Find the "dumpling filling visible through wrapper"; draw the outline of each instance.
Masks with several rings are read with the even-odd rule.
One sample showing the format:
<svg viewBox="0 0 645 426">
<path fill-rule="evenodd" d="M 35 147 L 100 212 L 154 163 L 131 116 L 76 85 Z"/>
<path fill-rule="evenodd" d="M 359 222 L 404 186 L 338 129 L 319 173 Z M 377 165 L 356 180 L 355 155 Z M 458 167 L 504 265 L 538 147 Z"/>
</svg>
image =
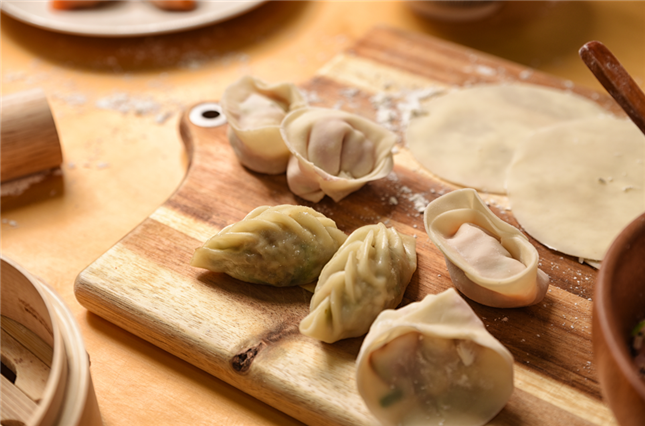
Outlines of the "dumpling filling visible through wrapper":
<svg viewBox="0 0 645 426">
<path fill-rule="evenodd" d="M 309 207 L 289 205 L 281 205 L 273 207 L 264 206 L 256 208 L 242 220 L 226 227 L 196 250 L 191 261 L 192 266 L 204 268 L 214 272 L 222 272 L 242 281 L 259 284 L 265 284 L 279 287 L 309 284 L 317 279 L 323 267 L 348 237 L 337 228 L 335 222 Z"/>
<path fill-rule="evenodd" d="M 437 425 L 482 426 L 493 418 L 506 404 L 513 390 L 513 358 L 510 352 L 486 330 L 482 322 L 454 289 L 449 289 L 440 294 L 426 296 L 423 300 L 396 310 L 386 310 L 379 315 L 365 338 L 357 359 L 357 384 L 359 392 L 371 413 L 385 425 L 408 426 Z"/>
<path fill-rule="evenodd" d="M 330 343 L 346 338 L 364 335 L 381 310 L 398 307 L 417 265 L 416 240 L 411 236 L 401 233 L 380 223 L 375 225 L 366 225 L 353 232 L 323 269 L 310 304 L 310 314 L 302 320 L 299 327 L 302 334 Z"/>
<path fill-rule="evenodd" d="M 286 171 L 288 161 L 291 154 L 284 142 L 280 133 L 280 125 L 285 116 L 292 111 L 307 106 L 306 102 L 295 85 L 288 83 L 268 84 L 258 79 L 249 76 L 245 76 L 228 87 L 223 94 L 221 104 L 229 125 L 228 134 L 229 141 L 240 162 L 245 166 L 257 172 L 269 174 L 280 174 Z"/>
<path fill-rule="evenodd" d="M 485 204 L 474 189 L 460 189 L 441 196 L 428 205 L 424 214 L 425 227 L 429 237 L 444 255 L 451 279 L 456 288 L 469 298 L 477 302 L 491 307 L 508 308 L 527 306 L 540 302 L 548 291 L 549 279 L 548 275 L 538 269 L 539 257 L 536 249 L 518 229 L 498 218 Z"/>
<path fill-rule="evenodd" d="M 389 174 L 393 167 L 392 149 L 396 141 L 396 135 L 376 123 L 360 116 L 339 110 L 320 108 L 306 108 L 292 112 L 286 117 L 281 126 L 281 132 L 284 140 L 292 155 L 287 168 L 287 180 L 290 190 L 295 194 L 309 201 L 317 202 L 327 195 L 337 202 L 363 186 L 368 182 L 382 178 Z"/>
</svg>

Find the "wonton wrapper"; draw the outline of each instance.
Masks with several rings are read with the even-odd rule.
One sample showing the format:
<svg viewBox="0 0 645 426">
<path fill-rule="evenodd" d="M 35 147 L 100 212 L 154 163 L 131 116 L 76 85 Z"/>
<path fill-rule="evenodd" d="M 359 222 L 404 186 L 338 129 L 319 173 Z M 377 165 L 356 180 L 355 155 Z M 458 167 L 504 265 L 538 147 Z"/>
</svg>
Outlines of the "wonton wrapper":
<svg viewBox="0 0 645 426">
<path fill-rule="evenodd" d="M 509 170 L 507 186 L 509 199 L 514 215 L 526 232 L 545 245 L 566 254 L 586 259 L 601 260 L 611 243 L 624 228 L 641 213 L 645 212 L 645 137 L 630 120 L 608 117 L 585 119 L 559 125 L 537 132 L 519 146 Z"/>
<path fill-rule="evenodd" d="M 527 136 L 535 130 L 564 121 L 603 114 L 605 110 L 594 102 L 578 95 L 547 87 L 515 83 L 481 85 L 457 90 L 435 97 L 424 106 L 428 114 L 411 119 L 406 135 L 406 142 L 413 156 L 425 167 L 437 176 L 459 185 L 494 193 L 504 194 L 506 173 L 517 145 Z"/>
<path fill-rule="evenodd" d="M 309 207 L 289 205 L 280 205 L 274 207 L 262 206 L 253 210 L 242 220 L 226 227 L 196 250 L 191 261 L 192 266 L 203 268 L 216 272 L 222 272 L 243 281 L 280 287 L 306 284 L 316 280 L 323 267 L 340 247 L 347 237 L 341 230 L 337 229 L 335 222 Z"/>
<path fill-rule="evenodd" d="M 330 343 L 346 338 L 364 335 L 376 317 L 382 310 L 398 306 L 402 299 L 406 288 L 417 266 L 416 243 L 414 237 L 402 234 L 381 224 L 363 226 L 352 233 L 323 269 L 310 304 L 310 314 L 300 322 L 300 333 Z"/>
<path fill-rule="evenodd" d="M 290 83 L 268 84 L 258 79 L 249 76 L 245 76 L 225 89 L 221 102 L 222 108 L 229 124 L 228 135 L 229 141 L 240 162 L 245 166 L 257 172 L 269 174 L 280 174 L 286 171 L 288 161 L 291 154 L 285 145 L 280 132 L 280 125 L 285 116 L 292 111 L 307 106 L 306 102 L 296 86 Z"/>
<path fill-rule="evenodd" d="M 307 108 L 295 111 L 289 114 L 282 123 L 281 130 L 285 143 L 293 155 L 290 160 L 287 171 L 287 180 L 289 187 L 293 193 L 309 201 L 317 202 L 327 195 L 337 202 L 346 196 L 362 187 L 365 183 L 385 177 L 393 168 L 392 149 L 396 141 L 396 135 L 379 125 L 363 117 L 340 110 L 319 108 Z"/>
<path fill-rule="evenodd" d="M 478 426 L 484 425 L 504 407 L 513 391 L 513 358 L 510 352 L 487 331 L 483 323 L 453 288 L 436 295 L 429 295 L 419 302 L 412 303 L 400 309 L 383 311 L 374 322 L 361 347 L 357 361 L 356 381 L 359 392 L 371 413 L 384 425 L 409 426 L 441 425 Z"/>
<path fill-rule="evenodd" d="M 548 289 L 549 278 L 545 273 L 538 269 L 539 257 L 536 249 L 518 229 L 498 218 L 484 203 L 474 189 L 459 189 L 451 192 L 436 199 L 427 206 L 424 217 L 426 231 L 433 243 L 443 252 L 452 281 L 456 288 L 469 298 L 477 302 L 491 307 L 508 308 L 532 305 L 542 300 Z M 512 257 L 523 264 L 524 268 L 520 271 L 514 270 L 510 273 L 501 274 L 493 256 L 483 258 L 483 264 L 477 265 L 469 263 L 455 246 L 452 239 L 463 224 L 472 224 L 482 229 L 495 238 Z M 481 270 L 497 273 L 496 278 Z M 468 247 L 471 253 L 478 248 Z M 488 241 L 482 243 L 488 245 Z"/>
</svg>

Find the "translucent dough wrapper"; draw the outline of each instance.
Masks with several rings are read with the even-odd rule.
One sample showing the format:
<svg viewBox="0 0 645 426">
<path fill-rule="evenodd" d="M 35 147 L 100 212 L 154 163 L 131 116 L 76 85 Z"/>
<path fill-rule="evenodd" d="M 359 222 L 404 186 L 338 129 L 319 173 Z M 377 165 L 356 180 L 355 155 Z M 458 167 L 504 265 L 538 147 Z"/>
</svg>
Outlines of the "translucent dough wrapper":
<svg viewBox="0 0 645 426">
<path fill-rule="evenodd" d="M 281 132 L 288 148 L 293 155 L 289 161 L 287 172 L 287 180 L 289 187 L 293 193 L 309 201 L 317 202 L 327 195 L 337 202 L 369 182 L 386 176 L 393 168 L 392 149 L 396 141 L 396 135 L 379 125 L 365 118 L 341 110 L 318 108 L 307 108 L 294 111 L 287 116 L 281 126 Z"/>
<path fill-rule="evenodd" d="M 229 124 L 228 135 L 229 141 L 240 162 L 245 166 L 257 172 L 269 174 L 280 174 L 286 171 L 288 161 L 291 154 L 285 145 L 280 132 L 280 125 L 285 116 L 292 111 L 307 106 L 306 102 L 296 86 L 290 83 L 268 84 L 258 79 L 249 76 L 245 76 L 225 89 L 221 102 L 223 110 Z"/>
<path fill-rule="evenodd" d="M 383 311 L 374 322 L 361 347 L 357 360 L 356 378 L 358 390 L 370 411 L 383 425 L 410 426 L 442 425 L 477 426 L 486 424 L 504 407 L 513 391 L 513 358 L 510 352 L 486 330 L 485 326 L 459 294 L 452 288 L 437 295 L 428 295 L 422 301 L 410 304 L 400 309 Z"/>
<path fill-rule="evenodd" d="M 216 272 L 222 272 L 245 282 L 271 285 L 279 287 L 300 285 L 315 282 L 323 267 L 348 237 L 337 228 L 335 222 L 309 207 L 288 205 L 280 205 L 274 207 L 264 206 L 254 209 L 242 220 L 226 227 L 196 250 L 191 261 L 192 266 L 203 268 Z"/>
<path fill-rule="evenodd" d="M 607 113 L 604 109 L 593 101 L 571 92 L 532 84 L 503 82 L 499 84 L 479 84 L 451 91 L 433 98 L 423 106 L 426 113 L 412 118 L 406 130 L 406 141 L 412 155 L 426 168 L 441 178 L 461 186 L 499 194 L 506 194 L 505 184 L 507 171 L 519 143 L 532 133 L 540 129 L 570 120 L 586 117 L 594 117 Z"/>
<path fill-rule="evenodd" d="M 498 218 L 485 204 L 474 189 L 460 189 L 439 197 L 427 206 L 424 217 L 426 231 L 433 243 L 443 252 L 452 281 L 456 288 L 469 298 L 484 305 L 502 308 L 529 306 L 542 300 L 548 290 L 549 278 L 545 273 L 538 269 L 539 257 L 536 249 L 518 229 Z M 460 247 L 457 243 L 457 234 L 464 224 L 473 225 L 488 236 L 488 240 L 482 239 L 464 240 L 465 245 Z M 520 269 L 508 267 L 511 263 L 520 264 Z M 493 253 L 495 243 L 499 252 Z"/>
<path fill-rule="evenodd" d="M 360 336 L 365 334 L 376 317 L 382 310 L 398 306 L 417 265 L 416 242 L 412 236 L 401 234 L 392 228 L 386 228 L 384 224 L 363 226 L 352 233 L 321 272 L 310 306 L 310 314 L 301 321 L 300 326 L 301 333 L 328 343 L 332 343 L 341 339 Z"/>
</svg>

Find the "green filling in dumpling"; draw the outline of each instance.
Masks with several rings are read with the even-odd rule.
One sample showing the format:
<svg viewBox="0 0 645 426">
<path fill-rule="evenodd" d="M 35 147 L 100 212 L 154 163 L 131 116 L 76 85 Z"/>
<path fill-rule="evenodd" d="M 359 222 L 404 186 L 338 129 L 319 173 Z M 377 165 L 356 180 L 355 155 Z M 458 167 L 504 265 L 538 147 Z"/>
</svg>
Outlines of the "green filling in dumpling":
<svg viewBox="0 0 645 426">
<path fill-rule="evenodd" d="M 256 208 L 241 221 L 226 227 L 196 250 L 190 264 L 216 272 L 222 272 L 242 281 L 259 284 L 266 284 L 280 287 L 307 284 L 316 280 L 322 269 L 348 236 L 338 229 L 333 221 L 315 210 L 304 206 L 281 205 L 273 207 L 264 206 Z"/>
</svg>

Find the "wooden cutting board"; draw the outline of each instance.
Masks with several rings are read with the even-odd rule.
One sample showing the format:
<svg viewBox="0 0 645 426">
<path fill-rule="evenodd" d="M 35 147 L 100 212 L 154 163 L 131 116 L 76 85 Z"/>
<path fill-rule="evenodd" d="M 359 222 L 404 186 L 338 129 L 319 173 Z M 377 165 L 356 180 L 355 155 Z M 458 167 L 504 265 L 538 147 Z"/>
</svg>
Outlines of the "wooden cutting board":
<svg viewBox="0 0 645 426">
<path fill-rule="evenodd" d="M 329 345 L 298 334 L 298 323 L 308 312 L 311 293 L 301 288 L 277 288 L 249 284 L 189 266 L 193 250 L 226 225 L 240 220 L 259 205 L 298 204 L 311 206 L 336 221 L 339 228 L 348 233 L 365 224 L 383 222 L 417 238 L 418 268 L 405 294 L 403 305 L 442 291 L 452 286 L 443 258 L 424 231 L 422 206 L 454 188 L 421 168 L 402 145 L 397 152 L 393 175 L 369 184 L 336 204 L 327 197 L 317 204 L 306 202 L 288 191 L 285 175 L 271 176 L 251 172 L 240 165 L 226 138 L 226 125 L 210 128 L 197 127 L 189 121 L 187 111 L 179 126 L 191 161 L 184 182 L 166 203 L 78 276 L 75 287 L 77 299 L 89 310 L 309 425 L 374 425 L 378 423 L 367 410 L 355 388 L 354 363 L 363 339 L 357 337 Z M 551 276 L 551 287 L 542 304 L 520 309 L 495 309 L 468 301 L 489 329 L 515 356 L 515 390 L 505 409 L 490 423 L 497 425 L 604 425 L 616 423 L 601 397 L 592 357 L 591 332 L 591 299 L 597 271 L 571 257 L 550 250 L 532 239 L 542 259 L 541 268 Z M 370 98 L 381 91 L 396 97 L 401 90 L 464 85 L 482 82 L 525 81 L 574 91 L 599 102 L 614 112 L 620 111 L 609 97 L 507 61 L 428 37 L 377 27 L 348 51 L 333 60 L 303 87 L 315 106 L 335 106 L 376 120 L 377 109 Z M 513 225 L 518 226 L 503 197 L 485 196 L 494 212 Z"/>
</svg>

